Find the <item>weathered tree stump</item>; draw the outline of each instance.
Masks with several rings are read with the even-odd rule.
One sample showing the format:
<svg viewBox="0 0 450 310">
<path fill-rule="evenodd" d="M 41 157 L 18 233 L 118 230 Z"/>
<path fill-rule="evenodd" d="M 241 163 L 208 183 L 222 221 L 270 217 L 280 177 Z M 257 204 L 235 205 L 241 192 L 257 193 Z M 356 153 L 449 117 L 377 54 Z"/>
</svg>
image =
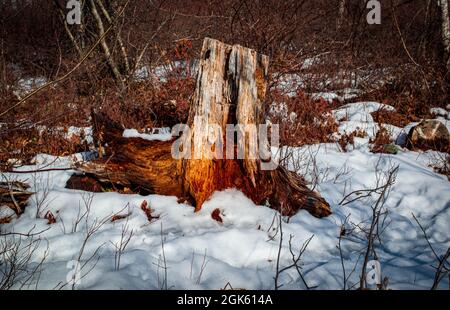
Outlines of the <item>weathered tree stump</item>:
<svg viewBox="0 0 450 310">
<path fill-rule="evenodd" d="M 270 207 L 278 210 L 285 215 L 293 215 L 300 209 L 307 209 L 313 216 L 320 217 L 332 214 L 328 203 L 316 193 L 308 189 L 303 179 L 295 173 L 275 164 L 268 150 L 268 140 L 265 134 L 258 133 L 258 125 L 265 123 L 264 101 L 266 90 L 269 57 L 238 45 L 227 45 L 216 40 L 205 38 L 203 45 L 195 92 L 192 100 L 187 127 L 179 127 L 177 134 L 184 133 L 180 138 L 169 141 L 149 141 L 138 138 L 122 138 L 123 128 L 119 125 L 112 122 L 102 113 L 93 113 L 94 127 L 94 134 L 101 145 L 106 143 L 105 155 L 102 159 L 81 165 L 78 169 L 96 177 L 101 181 L 139 189 L 152 193 L 189 198 L 194 204 L 197 212 L 214 191 L 230 188 L 238 188 L 257 204 L 269 203 Z"/>
</svg>

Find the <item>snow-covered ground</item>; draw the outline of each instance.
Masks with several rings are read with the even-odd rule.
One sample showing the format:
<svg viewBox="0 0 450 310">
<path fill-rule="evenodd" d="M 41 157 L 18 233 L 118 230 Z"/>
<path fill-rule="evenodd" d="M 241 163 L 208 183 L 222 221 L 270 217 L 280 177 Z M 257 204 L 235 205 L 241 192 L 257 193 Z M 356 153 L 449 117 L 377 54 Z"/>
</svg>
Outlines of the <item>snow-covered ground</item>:
<svg viewBox="0 0 450 310">
<path fill-rule="evenodd" d="M 8 179 L 27 181 L 36 192 L 22 217 L 0 226 L 1 232 L 43 232 L 33 237 L 42 239 L 31 259 L 30 269 L 45 257 L 37 285 L 39 289 L 72 288 L 67 283 L 75 273 L 81 277 L 76 289 L 221 289 L 229 283 L 234 288 L 257 289 L 273 289 L 280 238 L 277 212 L 265 206 L 257 206 L 240 192 L 233 189 L 215 193 L 197 214 L 191 206 L 178 203 L 176 197 L 128 195 L 110 192 L 90 193 L 64 188 L 73 170 L 23 174 L 7 174 Z M 282 224 L 283 238 L 279 268 L 292 264 L 292 258 L 289 249 L 289 236 L 292 236 L 293 251 L 297 252 L 308 238 L 312 239 L 302 257 L 302 273 L 308 285 L 320 289 L 342 289 L 344 284 L 341 257 L 337 247 L 342 224 L 347 220 L 346 230 L 356 226 L 363 228 L 370 224 L 373 204 L 379 195 L 356 200 L 346 205 L 339 205 L 345 195 L 357 190 L 369 189 L 376 186 L 378 177 L 398 165 L 397 177 L 384 206 L 388 212 L 384 223 L 385 229 L 375 244 L 383 278 L 387 276 L 389 289 L 430 289 L 434 279 L 436 260 L 413 216 L 415 215 L 423 226 L 436 253 L 442 256 L 450 245 L 450 184 L 446 177 L 435 173 L 429 165 L 437 164 L 446 155 L 435 152 L 413 152 L 401 149 L 396 155 L 370 153 L 368 141 L 382 125 L 374 123 L 369 113 L 382 106 L 373 102 L 346 105 L 332 114 L 340 121 L 340 132 L 349 132 L 357 127 L 367 131 L 367 138 L 355 138 L 355 147 L 344 153 L 337 144 L 320 144 L 291 149 L 295 155 L 289 165 L 317 185 L 315 189 L 330 203 L 333 215 L 318 220 L 303 210 Z M 367 244 L 364 232 L 357 230 L 342 241 L 342 259 L 348 281 L 345 287 L 350 288 L 359 282 L 363 259 L 361 255 Z M 43 167 L 68 168 L 76 158 L 81 160 L 81 153 L 74 156 L 57 158 L 40 154 L 36 159 L 36 165 L 20 167 L 22 171 Z M 279 280 L 282 289 L 306 289 L 296 270 L 292 268 L 281 274 Z M 123 234 L 125 242 L 132 231 L 132 235 L 117 264 L 117 249 Z M 149 222 L 141 206 L 145 200 L 156 218 Z M 222 224 L 213 220 L 210 213 L 218 207 L 221 211 Z M 49 225 L 44 216 L 49 210 L 56 218 L 56 223 Z M 449 288 L 449 279 L 444 277 L 439 288 Z M 21 237 L 16 235 L 1 238 L 26 240 L 32 237 Z M 403 128 L 391 128 L 393 136 L 401 134 Z M 128 217 L 111 222 L 113 215 L 128 215 Z M 0 215 L 10 212 L 2 206 Z M 24 288 L 36 288 L 34 282 Z M 77 260 L 81 264 L 77 274 Z"/>
</svg>

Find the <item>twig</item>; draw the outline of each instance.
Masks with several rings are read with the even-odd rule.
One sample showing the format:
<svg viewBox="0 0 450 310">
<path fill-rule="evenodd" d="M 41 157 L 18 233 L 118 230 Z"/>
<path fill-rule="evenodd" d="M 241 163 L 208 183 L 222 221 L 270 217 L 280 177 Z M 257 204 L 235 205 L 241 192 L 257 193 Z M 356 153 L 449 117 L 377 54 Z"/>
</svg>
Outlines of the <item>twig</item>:
<svg viewBox="0 0 450 310">
<path fill-rule="evenodd" d="M 278 250 L 276 266 L 276 273 L 274 278 L 275 284 L 275 290 L 277 290 L 283 286 L 278 284 L 279 280 L 279 275 L 283 272 L 288 270 L 292 268 L 295 268 L 301 279 L 303 283 L 308 290 L 314 288 L 309 286 L 306 281 L 301 271 L 300 263 L 302 256 L 306 250 L 314 235 L 313 235 L 304 242 L 297 255 L 294 254 L 292 243 L 293 235 L 290 235 L 289 244 L 289 250 L 291 254 L 292 258 L 292 264 L 287 266 L 280 269 L 280 261 L 282 245 L 283 240 L 282 219 L 280 213 L 279 217 L 279 221 L 280 240 Z"/>
<path fill-rule="evenodd" d="M 399 168 L 399 166 L 397 166 L 390 171 L 389 170 L 388 178 L 386 182 L 382 187 L 381 193 L 372 209 L 372 218 L 368 234 L 368 244 L 365 252 L 363 264 L 360 279 L 360 288 L 361 290 L 365 288 L 366 280 L 366 272 L 367 266 L 369 259 L 370 253 L 374 251 L 373 245 L 376 235 L 374 234 L 376 230 L 377 231 L 380 215 L 382 215 L 381 210 L 387 198 L 387 195 L 391 186 L 395 183 L 395 179 Z"/>
<path fill-rule="evenodd" d="M 282 221 L 281 214 L 279 214 L 279 225 L 280 239 L 277 256 L 276 267 L 276 272 L 274 280 L 275 282 L 275 290 L 277 290 L 282 286 L 278 285 L 278 280 L 280 272 L 279 270 L 280 264 L 280 259 L 282 246 L 283 238 Z"/>
<path fill-rule="evenodd" d="M 449 247 L 446 252 L 446 253 L 443 258 L 439 261 L 439 264 L 437 269 L 435 275 L 434 281 L 431 290 L 435 290 L 437 289 L 440 282 L 444 276 L 448 273 L 448 269 L 445 266 L 446 261 L 449 259 L 450 255 L 450 247 Z M 445 269 L 447 270 L 443 273 L 442 270 Z M 442 277 L 441 275 L 442 273 Z"/>
<path fill-rule="evenodd" d="M 446 252 L 442 258 L 439 257 L 431 244 L 431 243 L 425 229 L 424 228 L 420 223 L 416 216 L 415 216 L 413 212 L 412 215 L 414 219 L 420 228 L 429 247 L 434 255 L 436 259 L 439 263 L 437 268 L 436 269 L 435 275 L 433 283 L 431 290 L 435 290 L 437 289 L 439 284 L 442 279 L 449 271 L 449 270 L 445 265 L 450 256 L 450 247 L 448 248 Z M 442 271 L 445 270 L 445 272 Z"/>
<path fill-rule="evenodd" d="M 200 284 L 202 275 L 205 269 L 208 262 L 206 259 L 207 255 L 207 249 L 205 249 L 205 254 L 204 254 L 202 263 L 199 274 L 197 278 L 196 284 L 198 285 Z"/>
</svg>

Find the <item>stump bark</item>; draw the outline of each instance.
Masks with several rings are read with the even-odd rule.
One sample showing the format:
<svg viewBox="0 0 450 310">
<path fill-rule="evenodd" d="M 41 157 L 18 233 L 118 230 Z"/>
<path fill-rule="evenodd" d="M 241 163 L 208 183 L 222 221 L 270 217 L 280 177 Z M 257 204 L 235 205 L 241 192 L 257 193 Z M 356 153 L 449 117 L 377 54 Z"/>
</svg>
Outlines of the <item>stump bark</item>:
<svg viewBox="0 0 450 310">
<path fill-rule="evenodd" d="M 112 122 L 103 113 L 93 113 L 94 135 L 100 145 L 106 144 L 104 157 L 96 161 L 83 164 L 78 168 L 102 181 L 164 195 L 173 195 L 191 200 L 197 212 L 213 192 L 229 188 L 236 188 L 240 190 L 257 204 L 266 204 L 286 215 L 293 215 L 300 209 L 307 209 L 313 216 L 322 217 L 332 213 L 327 202 L 315 192 L 310 190 L 303 179 L 295 173 L 275 165 L 268 148 L 269 144 L 267 137 L 257 132 L 258 126 L 265 123 L 264 101 L 266 90 L 269 58 L 253 50 L 237 45 L 228 45 L 213 39 L 206 38 L 203 43 L 195 91 L 191 104 L 186 130 L 178 130 L 177 134 L 182 133 L 181 137 L 168 141 L 149 141 L 138 138 L 122 138 L 123 127 Z M 255 155 L 255 144 L 260 152 Z"/>
</svg>

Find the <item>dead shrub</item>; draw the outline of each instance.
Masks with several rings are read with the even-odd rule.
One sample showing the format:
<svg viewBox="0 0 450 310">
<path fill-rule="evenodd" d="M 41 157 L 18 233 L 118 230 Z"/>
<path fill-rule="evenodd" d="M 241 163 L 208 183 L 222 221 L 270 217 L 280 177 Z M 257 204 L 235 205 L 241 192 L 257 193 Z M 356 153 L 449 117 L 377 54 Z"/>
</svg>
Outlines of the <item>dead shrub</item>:
<svg viewBox="0 0 450 310">
<path fill-rule="evenodd" d="M 338 144 L 339 144 L 343 152 L 347 152 L 349 150 L 347 149 L 348 145 L 350 145 L 354 146 L 354 140 L 355 134 L 356 133 L 352 132 L 348 134 L 346 133 L 342 134 L 338 140 Z"/>
<path fill-rule="evenodd" d="M 313 100 L 303 92 L 299 91 L 295 97 L 283 96 L 276 90 L 269 95 L 271 102 L 283 102 L 285 109 L 285 113 L 279 114 L 272 113 L 272 123 L 276 123 L 280 125 L 280 142 L 282 145 L 299 146 L 310 144 L 333 142 L 332 134 L 337 131 L 338 126 L 335 120 L 330 113 L 334 106 L 323 100 Z"/>
<path fill-rule="evenodd" d="M 31 164 L 31 161 L 37 154 L 42 153 L 58 156 L 65 156 L 79 152 L 88 151 L 90 148 L 82 131 L 78 134 L 74 132 L 69 138 L 68 133 L 68 128 L 41 128 L 41 131 L 35 126 L 19 129 L 11 128 L 11 131 L 4 127 L 0 132 L 0 139 L 2 142 L 0 145 L 0 167 L 7 168 L 11 165 L 10 159 L 14 159 L 24 164 Z"/>
<path fill-rule="evenodd" d="M 371 151 L 371 152 L 376 153 L 392 153 L 392 149 L 391 151 L 387 146 L 391 144 L 393 142 L 391 137 L 389 133 L 386 129 L 382 127 L 377 133 L 374 139 L 372 139 L 368 142 L 372 144 Z"/>
<path fill-rule="evenodd" d="M 390 111 L 385 109 L 381 109 L 372 113 L 371 114 L 375 122 L 381 124 L 388 124 L 403 128 L 404 127 L 409 124 L 409 123 L 418 121 L 419 119 L 413 115 L 407 115 L 393 111 Z"/>
<path fill-rule="evenodd" d="M 440 156 L 438 162 L 431 165 L 431 166 L 435 172 L 443 175 L 447 177 L 448 181 L 450 181 L 450 155 L 443 155 L 445 156 Z"/>
</svg>

